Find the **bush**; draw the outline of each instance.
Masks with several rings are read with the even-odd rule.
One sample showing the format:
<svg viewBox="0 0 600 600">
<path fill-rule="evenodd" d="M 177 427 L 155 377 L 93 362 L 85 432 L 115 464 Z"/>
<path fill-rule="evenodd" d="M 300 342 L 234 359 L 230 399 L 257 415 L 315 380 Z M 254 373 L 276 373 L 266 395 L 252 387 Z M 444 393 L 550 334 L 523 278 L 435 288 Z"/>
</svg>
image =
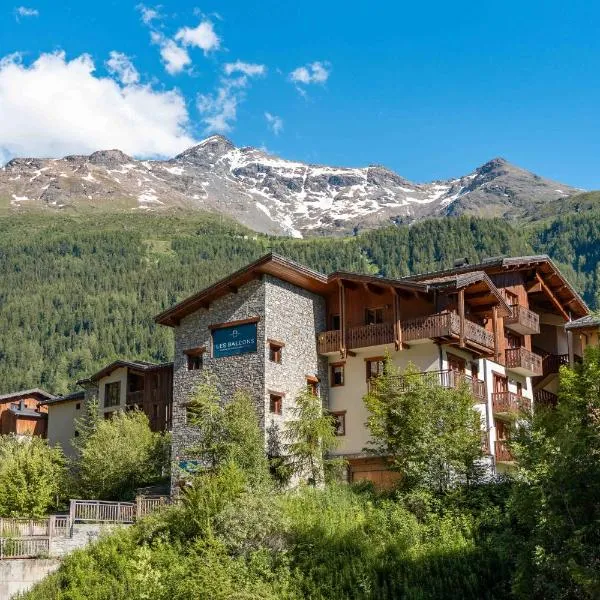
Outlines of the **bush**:
<svg viewBox="0 0 600 600">
<path fill-rule="evenodd" d="M 0 516 L 9 517 L 43 517 L 52 509 L 56 509 L 65 494 L 67 481 L 64 457 L 60 449 L 49 447 L 46 441 L 37 437 L 20 439 L 15 436 L 0 436 Z"/>
</svg>

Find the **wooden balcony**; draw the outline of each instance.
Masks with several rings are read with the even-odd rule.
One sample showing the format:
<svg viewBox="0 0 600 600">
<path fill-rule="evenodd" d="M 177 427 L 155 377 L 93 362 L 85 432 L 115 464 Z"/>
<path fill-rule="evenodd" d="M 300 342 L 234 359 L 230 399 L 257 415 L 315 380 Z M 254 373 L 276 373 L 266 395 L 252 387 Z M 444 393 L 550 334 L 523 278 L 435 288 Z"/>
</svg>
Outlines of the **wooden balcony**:
<svg viewBox="0 0 600 600">
<path fill-rule="evenodd" d="M 514 458 L 509 448 L 506 440 L 496 440 L 495 443 L 495 457 L 497 462 L 503 463 L 507 463 L 514 462 Z"/>
<path fill-rule="evenodd" d="M 511 306 L 512 315 L 504 318 L 504 325 L 508 328 L 523 335 L 538 334 L 540 331 L 539 316 L 527 308 L 520 305 L 516 304 Z"/>
<path fill-rule="evenodd" d="M 406 343 L 432 340 L 455 344 L 460 341 L 460 318 L 456 313 L 445 312 L 409 320 L 401 321 L 402 341 Z M 348 328 L 346 334 L 347 349 L 365 348 L 371 346 L 394 344 L 394 323 L 381 323 Z M 464 329 L 464 337 L 465 345 L 468 349 L 483 354 L 492 354 L 494 347 L 494 341 L 493 334 L 487 331 L 483 327 L 466 319 Z M 342 345 L 341 330 L 331 330 L 318 333 L 317 340 L 319 353 L 324 354 L 333 353 L 339 351 Z"/>
<path fill-rule="evenodd" d="M 531 400 L 508 391 L 492 393 L 492 408 L 495 415 L 517 415 L 523 411 L 528 412 L 531 410 Z"/>
<path fill-rule="evenodd" d="M 468 387 L 477 403 L 482 403 L 486 401 L 486 387 L 483 381 L 453 370 L 440 370 L 423 372 L 412 375 L 402 375 L 395 378 L 398 392 L 407 392 L 414 388 L 415 384 L 422 383 L 431 387 L 438 386 L 450 389 L 455 389 L 464 384 Z"/>
<path fill-rule="evenodd" d="M 558 396 L 544 389 L 534 390 L 534 399 L 535 407 L 555 408 L 558 402 Z"/>
<path fill-rule="evenodd" d="M 538 355 L 530 351 L 523 347 L 507 349 L 505 353 L 505 364 L 506 368 L 526 377 L 532 377 L 542 375 L 542 358 Z"/>
<path fill-rule="evenodd" d="M 561 355 L 546 353 L 542 359 L 542 371 L 544 376 L 555 374 L 559 372 L 561 366 L 569 366 L 569 354 L 561 354 Z"/>
</svg>

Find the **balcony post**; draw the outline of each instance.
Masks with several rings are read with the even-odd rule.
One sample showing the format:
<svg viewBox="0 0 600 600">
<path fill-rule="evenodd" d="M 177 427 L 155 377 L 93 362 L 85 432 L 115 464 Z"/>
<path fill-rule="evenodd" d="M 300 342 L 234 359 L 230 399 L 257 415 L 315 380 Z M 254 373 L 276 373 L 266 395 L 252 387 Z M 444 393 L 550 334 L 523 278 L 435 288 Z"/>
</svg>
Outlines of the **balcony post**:
<svg viewBox="0 0 600 600">
<path fill-rule="evenodd" d="M 391 288 L 393 297 L 394 321 L 394 338 L 396 352 L 402 349 L 402 331 L 400 317 L 400 299 L 396 288 L 392 286 Z"/>
<path fill-rule="evenodd" d="M 342 358 L 346 357 L 347 344 L 346 343 L 346 314 L 345 291 L 345 287 L 343 281 L 338 279 L 339 291 L 340 324 L 341 331 L 340 332 L 340 353 Z"/>
<path fill-rule="evenodd" d="M 568 358 L 569 366 L 572 370 L 574 366 L 574 354 L 573 337 L 573 333 L 571 330 L 567 330 L 567 338 L 568 354 Z"/>
<path fill-rule="evenodd" d="M 492 321 L 494 340 L 494 359 L 496 363 L 500 363 L 499 341 L 498 312 L 498 308 L 496 304 L 492 308 Z"/>
<path fill-rule="evenodd" d="M 465 345 L 465 293 L 464 288 L 459 290 L 458 295 L 458 312 L 460 320 L 459 339 L 459 346 L 464 349 Z"/>
</svg>

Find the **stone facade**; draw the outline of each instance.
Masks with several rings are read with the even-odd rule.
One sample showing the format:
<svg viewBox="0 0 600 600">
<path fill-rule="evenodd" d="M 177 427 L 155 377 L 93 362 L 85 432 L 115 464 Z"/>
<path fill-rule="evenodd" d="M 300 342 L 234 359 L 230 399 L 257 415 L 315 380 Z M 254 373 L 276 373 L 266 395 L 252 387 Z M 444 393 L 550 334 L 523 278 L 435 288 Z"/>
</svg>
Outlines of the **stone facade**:
<svg viewBox="0 0 600 600">
<path fill-rule="evenodd" d="M 216 376 L 222 397 L 227 403 L 238 389 L 249 392 L 255 403 L 260 425 L 267 439 L 267 427 L 275 420 L 280 428 L 292 415 L 290 410 L 295 396 L 307 383 L 307 376 L 315 376 L 326 382 L 326 361 L 318 356 L 315 340 L 317 332 L 325 328 L 325 303 L 322 297 L 271 276 L 265 274 L 261 279 L 253 280 L 233 292 L 214 301 L 208 309 L 201 309 L 185 317 L 175 329 L 175 348 L 173 390 L 173 426 L 172 431 L 173 483 L 177 478 L 177 459 L 186 456 L 186 449 L 198 439 L 198 431 L 186 423 L 186 407 L 195 389 L 207 373 Z M 218 358 L 213 357 L 210 325 L 247 319 L 257 317 L 257 352 Z M 202 369 L 188 371 L 186 350 L 205 347 Z M 274 363 L 269 360 L 269 338 L 284 343 L 281 364 Z M 269 414 L 271 392 L 283 393 L 284 397 L 282 416 Z M 320 387 L 325 401 L 327 384 Z"/>
</svg>

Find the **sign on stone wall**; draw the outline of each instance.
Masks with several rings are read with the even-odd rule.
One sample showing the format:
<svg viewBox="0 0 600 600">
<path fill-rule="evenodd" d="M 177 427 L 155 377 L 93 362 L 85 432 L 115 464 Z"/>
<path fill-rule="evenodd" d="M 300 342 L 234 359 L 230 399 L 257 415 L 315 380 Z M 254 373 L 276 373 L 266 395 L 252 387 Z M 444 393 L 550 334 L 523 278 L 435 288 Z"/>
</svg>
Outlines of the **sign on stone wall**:
<svg viewBox="0 0 600 600">
<path fill-rule="evenodd" d="M 216 358 L 232 356 L 255 352 L 257 351 L 257 323 L 246 323 L 227 327 L 222 327 L 213 330 L 213 357 Z"/>
</svg>

